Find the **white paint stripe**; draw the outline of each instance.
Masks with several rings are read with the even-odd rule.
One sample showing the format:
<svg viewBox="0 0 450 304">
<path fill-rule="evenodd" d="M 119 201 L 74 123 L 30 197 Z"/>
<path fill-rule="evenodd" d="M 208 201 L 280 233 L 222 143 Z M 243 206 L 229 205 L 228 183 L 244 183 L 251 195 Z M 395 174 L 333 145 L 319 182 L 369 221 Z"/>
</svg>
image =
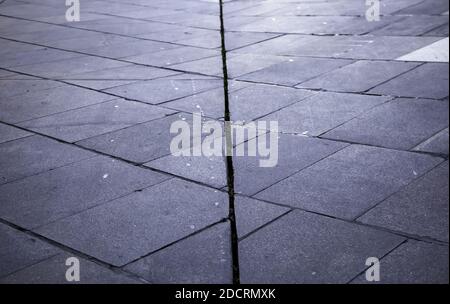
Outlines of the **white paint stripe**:
<svg viewBox="0 0 450 304">
<path fill-rule="evenodd" d="M 395 60 L 401 61 L 408 61 L 431 62 L 449 62 L 449 38 L 447 37 L 422 48 L 400 57 Z"/>
</svg>

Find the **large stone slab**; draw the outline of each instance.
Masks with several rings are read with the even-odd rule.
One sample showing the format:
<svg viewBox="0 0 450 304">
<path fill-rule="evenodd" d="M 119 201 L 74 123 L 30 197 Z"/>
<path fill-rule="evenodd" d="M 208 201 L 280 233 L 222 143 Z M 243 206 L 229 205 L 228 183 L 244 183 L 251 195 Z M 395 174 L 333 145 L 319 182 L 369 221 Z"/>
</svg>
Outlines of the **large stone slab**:
<svg viewBox="0 0 450 304">
<path fill-rule="evenodd" d="M 435 153 L 448 155 L 449 153 L 449 130 L 447 127 L 446 129 L 442 131 L 415 147 L 413 150 L 418 151 Z"/>
<path fill-rule="evenodd" d="M 449 122 L 448 105 L 448 101 L 443 101 L 420 99 L 397 99 L 375 108 L 369 112 L 325 134 L 325 138 L 335 139 L 399 149 L 409 150 L 448 126 Z"/>
<path fill-rule="evenodd" d="M 359 218 L 360 222 L 402 232 L 407 234 L 436 239 L 448 243 L 449 237 L 449 225 L 448 221 L 449 217 L 449 186 L 448 182 L 449 172 L 449 166 L 447 161 L 386 200 L 363 216 Z"/>
<path fill-rule="evenodd" d="M 294 86 L 310 79 L 339 68 L 353 62 L 350 60 L 317 58 L 309 58 L 304 57 L 300 58 L 291 58 L 289 61 L 277 64 L 252 73 L 241 76 L 239 79 L 248 81 L 283 85 Z"/>
<path fill-rule="evenodd" d="M 448 269 L 449 253 L 448 245 L 436 245 L 418 241 L 408 240 L 409 241 L 399 247 L 380 261 L 380 282 L 368 282 L 365 277 L 365 274 L 358 277 L 351 283 L 358 284 L 444 284 L 448 284 L 449 280 L 449 273 Z"/>
<path fill-rule="evenodd" d="M 407 152 L 403 152 L 371 147 L 354 145 L 346 148 L 267 189 L 255 196 L 262 199 L 346 219 L 354 219 L 399 190 L 441 162 L 439 158 Z"/>
<path fill-rule="evenodd" d="M 43 260 L 47 259 L 60 253 L 58 249 L 43 242 L 35 238 L 3 224 L 0 224 L 0 242 L 3 246 L 0 246 L 0 277 L 6 276 L 19 270 Z"/>
<path fill-rule="evenodd" d="M 0 280 L 0 284 L 138 284 L 142 283 L 136 279 L 124 274 L 116 272 L 115 271 L 91 261 L 66 253 L 55 256 L 30 266 L 3 278 Z M 74 281 L 70 282 L 66 280 L 66 273 L 69 267 L 70 266 L 66 266 L 66 260 L 74 257 L 79 260 L 80 270 L 80 281 L 78 282 Z"/>
<path fill-rule="evenodd" d="M 424 98 L 430 98 L 441 99 L 449 96 L 449 67 L 448 63 L 427 63 L 419 67 L 386 83 L 380 85 L 371 90 L 370 93 L 373 93 L 386 95 L 407 97 Z"/>
<path fill-rule="evenodd" d="M 81 160 L 93 157 L 94 153 L 89 152 L 69 145 L 64 144 L 39 136 L 30 136 L 24 138 L 0 144 L 0 184 L 6 183 L 32 175 L 39 173 Z"/>
<path fill-rule="evenodd" d="M 2 143 L 30 136 L 32 135 L 32 133 L 4 124 L 0 124 L 0 143 Z"/>
<path fill-rule="evenodd" d="M 116 266 L 122 266 L 150 253 L 162 248 L 195 232 L 221 220 L 228 216 L 228 206 L 224 203 L 229 199 L 226 194 L 187 182 L 173 179 L 143 191 L 127 196 L 67 218 L 61 220 L 38 229 L 39 233 L 73 248 Z"/>
<path fill-rule="evenodd" d="M 416 63 L 409 63 L 386 61 L 359 61 L 335 70 L 301 84 L 297 87 L 318 89 L 343 92 L 364 92 L 380 84 L 414 68 L 419 65 Z"/>
<path fill-rule="evenodd" d="M 231 233 L 229 227 L 229 223 L 221 223 L 175 244 L 171 246 L 141 259 L 125 267 L 125 269 L 136 274 L 152 283 L 159 284 L 229 284 L 233 283 L 232 270 L 231 245 Z"/>
<path fill-rule="evenodd" d="M 266 116 L 261 119 L 271 121 L 279 121 L 279 132 L 302 134 L 304 135 L 317 136 L 326 132 L 360 115 L 376 106 L 386 102 L 392 98 L 387 97 L 371 96 L 366 96 L 355 94 L 350 94 L 326 92 L 321 92 L 301 102 L 294 104 L 272 114 Z"/>
<path fill-rule="evenodd" d="M 218 79 L 176 79 L 166 78 L 130 84 L 106 90 L 107 92 L 126 98 L 140 101 L 152 104 L 159 104 L 189 96 L 219 87 L 223 84 L 223 81 Z"/>
<path fill-rule="evenodd" d="M 298 211 L 294 211 L 239 242 L 239 247 L 241 282 L 246 283 L 346 283 L 365 269 L 365 262 L 368 257 L 380 257 L 386 254 L 403 241 L 401 237 L 364 227 L 317 215 Z"/>
<path fill-rule="evenodd" d="M 21 123 L 20 126 L 44 134 L 70 142 L 74 142 L 109 132 L 125 128 L 130 126 L 149 121 L 167 116 L 176 112 L 151 105 L 144 104 L 136 102 L 123 100 L 114 100 L 108 102 L 90 106 L 79 109 L 61 113 Z"/>
<path fill-rule="evenodd" d="M 22 122 L 28 120 L 62 112 L 115 99 L 116 97 L 89 90 L 67 85 L 47 90 L 42 90 L 12 97 L 0 100 L 0 105 L 2 109 L 0 113 L 0 120 L 12 123 Z"/>
<path fill-rule="evenodd" d="M 80 212 L 121 196 L 143 189 L 166 180 L 168 177 L 158 173 L 136 167 L 105 157 L 97 157 L 79 162 L 9 184 L 0 187 L 0 195 L 2 202 L 0 209 L 0 217 L 23 227 L 32 229 Z"/>
</svg>

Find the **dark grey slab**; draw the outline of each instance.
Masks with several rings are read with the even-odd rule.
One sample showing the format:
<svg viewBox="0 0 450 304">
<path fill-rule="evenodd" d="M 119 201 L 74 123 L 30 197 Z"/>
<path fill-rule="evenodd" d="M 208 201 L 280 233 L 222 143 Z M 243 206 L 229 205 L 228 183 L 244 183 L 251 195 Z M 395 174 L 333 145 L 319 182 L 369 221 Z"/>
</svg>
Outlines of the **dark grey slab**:
<svg viewBox="0 0 450 304">
<path fill-rule="evenodd" d="M 321 92 L 307 99 L 264 117 L 263 120 L 272 121 L 279 121 L 279 132 L 290 133 L 294 133 L 315 136 L 319 135 L 369 110 L 374 107 L 390 100 L 390 97 L 367 96 L 355 94 L 334 93 L 328 92 Z"/>
<path fill-rule="evenodd" d="M 286 213 L 291 209 L 279 206 L 267 203 L 257 200 L 246 197 L 240 196 L 235 196 L 235 208 L 236 218 L 238 237 L 244 237 Z"/>
<path fill-rule="evenodd" d="M 80 212 L 116 198 L 167 180 L 167 176 L 133 166 L 105 157 L 96 157 L 91 159 L 79 162 L 37 175 L 0 187 L 0 195 L 2 202 L 0 209 L 0 217 L 23 227 L 31 229 L 53 222 L 57 220 Z"/>
<path fill-rule="evenodd" d="M 436 28 L 448 23 L 448 16 L 437 16 L 416 15 L 412 16 L 408 16 L 397 22 L 391 24 L 378 30 L 374 31 L 370 33 L 371 35 L 390 36 L 420 36 Z"/>
<path fill-rule="evenodd" d="M 449 11 L 449 2 L 444 0 L 427 0 L 415 5 L 406 8 L 395 13 L 399 14 L 424 15 L 433 15 L 442 14 Z"/>
<path fill-rule="evenodd" d="M 289 61 L 270 66 L 270 67 L 239 77 L 239 79 L 249 81 L 275 84 L 291 86 L 294 86 L 315 77 L 354 62 L 350 60 L 335 59 L 311 58 L 301 57 L 303 58 L 291 58 Z"/>
<path fill-rule="evenodd" d="M 179 47 L 174 49 L 157 52 L 148 54 L 144 54 L 136 56 L 126 57 L 124 60 L 135 63 L 164 67 L 179 64 L 184 62 L 196 60 L 209 57 L 218 56 L 220 55 L 220 52 L 216 50 L 210 50 L 199 48 L 191 47 L 185 46 L 187 47 Z"/>
<path fill-rule="evenodd" d="M 20 126 L 31 130 L 70 142 L 74 142 L 109 132 L 125 128 L 130 126 L 149 121 L 167 116 L 174 113 L 173 111 L 159 107 L 126 100 L 115 100 L 111 101 L 57 114 L 21 123 Z"/>
<path fill-rule="evenodd" d="M 88 260 L 76 256 L 80 263 L 80 282 L 69 282 L 66 278 L 66 273 L 69 267 L 70 266 L 66 266 L 66 259 L 76 257 L 66 253 L 63 253 L 40 262 L 0 279 L 0 284 L 137 284 L 142 283 L 136 279 L 121 273 L 117 272 Z"/>
<path fill-rule="evenodd" d="M 449 35 L 449 25 L 448 23 L 432 30 L 425 34 L 425 36 L 433 36 L 448 37 Z"/>
<path fill-rule="evenodd" d="M 25 137 L 30 136 L 33 134 L 14 127 L 0 123 L 0 143 L 2 143 Z"/>
<path fill-rule="evenodd" d="M 404 239 L 394 235 L 364 227 L 317 215 L 297 211 L 293 211 L 240 242 L 239 247 L 241 282 L 246 283 L 346 283 L 366 268 L 365 262 L 368 257 L 381 257 L 397 246 Z"/>
<path fill-rule="evenodd" d="M 0 242 L 3 246 L 0 246 L 0 278 L 38 262 L 49 258 L 61 252 L 58 249 L 26 234 L 0 223 Z"/>
<path fill-rule="evenodd" d="M 33 75 L 55 79 L 56 78 L 66 78 L 71 75 L 95 71 L 112 68 L 121 67 L 130 64 L 114 60 L 90 56 L 84 56 L 82 57 L 73 58 L 65 60 L 27 65 L 13 68 L 17 71 Z"/>
<path fill-rule="evenodd" d="M 449 239 L 449 186 L 448 182 L 449 174 L 449 167 L 448 162 L 446 162 L 412 183 L 361 217 L 360 216 L 359 221 L 365 223 L 390 229 L 413 235 L 431 238 L 446 242 L 448 243 Z"/>
<path fill-rule="evenodd" d="M 121 58 L 135 56 L 157 52 L 165 51 L 181 47 L 173 44 L 144 40 L 137 40 L 132 43 L 117 44 L 112 47 L 108 46 L 98 47 L 80 50 L 84 53 L 106 57 L 111 58 Z"/>
<path fill-rule="evenodd" d="M 238 148 L 243 148 L 245 152 L 245 156 L 235 156 L 233 160 L 235 172 L 235 192 L 242 193 L 248 195 L 252 195 L 270 186 L 333 153 L 345 147 L 347 144 L 336 143 L 292 135 L 279 135 L 278 152 L 278 163 L 273 167 L 269 168 L 260 166 L 261 157 L 253 156 L 248 156 L 248 144 L 257 144 L 256 140 L 250 140 L 249 143 L 239 145 Z M 202 156 L 176 156 L 170 155 L 145 164 L 148 167 L 154 168 L 180 176 L 219 188 L 227 186 L 225 161 L 222 157 L 214 156 L 210 157 Z"/>
<path fill-rule="evenodd" d="M 16 123 L 66 111 L 114 99 L 116 99 L 116 97 L 86 89 L 66 85 L 55 88 L 16 96 L 0 100 L 0 106 L 2 110 L 0 113 L 0 120 L 12 123 Z"/>
<path fill-rule="evenodd" d="M 173 179 L 143 191 L 122 198 L 40 228 L 38 232 L 52 239 L 114 265 L 121 266 L 157 250 L 212 224 L 228 216 L 227 195 L 207 188 L 183 181 Z"/>
<path fill-rule="evenodd" d="M 377 87 L 371 90 L 370 93 L 373 93 L 387 95 L 409 97 L 417 97 L 441 99 L 449 96 L 449 67 L 448 63 L 427 63 L 411 71 Z"/>
<path fill-rule="evenodd" d="M 224 95 L 224 90 L 221 86 L 219 88 L 211 90 L 180 99 L 164 104 L 164 107 L 189 113 L 202 113 L 204 116 L 216 119 L 224 117 L 224 110 L 225 112 L 224 103 L 225 98 Z M 229 83 L 229 91 L 231 98 L 234 96 L 234 92 L 241 89 L 251 85 L 249 83 L 233 81 Z"/>
<path fill-rule="evenodd" d="M 210 228 L 151 255 L 135 262 L 125 267 L 125 269 L 142 277 L 152 283 L 159 284 L 230 284 L 233 282 L 232 271 L 231 244 L 231 235 L 229 227 L 229 223 L 221 223 Z"/>
<path fill-rule="evenodd" d="M 407 152 L 403 152 L 371 147 L 354 145 L 346 148 L 333 155 L 263 191 L 255 197 L 270 201 L 338 217 L 348 219 L 354 219 L 403 187 L 441 162 L 439 158 Z"/>
<path fill-rule="evenodd" d="M 94 153 L 89 152 L 69 145 L 64 144 L 39 136 L 28 137 L 0 144 L 0 184 L 6 183 L 55 168 L 63 165 L 72 163 L 81 160 L 93 157 Z"/>
<path fill-rule="evenodd" d="M 107 90 L 105 91 L 119 96 L 152 104 L 158 104 L 193 95 L 205 91 L 219 87 L 223 84 L 223 81 L 218 79 L 205 79 L 201 80 L 191 79 L 173 79 L 168 78 L 164 79 L 159 79 L 122 86 Z"/>
<path fill-rule="evenodd" d="M 380 84 L 414 68 L 419 65 L 416 63 L 410 63 L 387 61 L 359 61 L 335 70 L 301 84 L 297 87 L 318 89 L 343 92 L 364 92 Z"/>
<path fill-rule="evenodd" d="M 178 114 L 163 118 L 124 129 L 95 137 L 78 142 L 79 145 L 128 160 L 140 163 L 144 163 L 163 156 L 170 154 L 170 144 L 175 135 L 170 133 L 170 127 L 173 122 L 179 120 L 185 120 L 191 124 L 192 116 L 185 114 Z"/>
<path fill-rule="evenodd" d="M 8 79 L 1 79 L 0 82 L 2 89 L 0 92 L 0 104 L 4 100 L 16 95 L 25 94 L 30 92 L 34 92 L 62 86 L 64 84 L 54 81 L 43 80 L 26 76 L 17 75 Z"/>
<path fill-rule="evenodd" d="M 289 60 L 285 57 L 269 55 L 251 54 L 232 54 L 227 57 L 227 65 L 229 77 L 236 78 L 243 75 Z M 223 76 L 223 72 L 222 59 L 220 55 L 215 57 L 207 58 L 195 61 L 193 61 L 173 66 L 173 68 L 185 71 L 199 73 L 207 75 Z"/>
<path fill-rule="evenodd" d="M 449 153 L 449 130 L 447 127 L 446 129 L 442 131 L 415 147 L 413 150 L 418 151 L 435 153 L 448 155 Z"/>
<path fill-rule="evenodd" d="M 409 150 L 448 126 L 449 122 L 448 105 L 448 101 L 443 101 L 420 99 L 397 99 L 375 108 L 369 112 L 325 134 L 325 138 L 335 139 L 399 149 Z"/>
<path fill-rule="evenodd" d="M 298 35 L 286 35 L 240 49 L 230 53 L 270 54 L 275 55 L 302 56 L 323 57 L 357 59 L 369 59 L 392 60 L 442 39 L 438 37 L 412 37 L 402 36 L 398 37 L 380 36 L 326 36 Z"/>
<path fill-rule="evenodd" d="M 44 63 L 62 60 L 74 58 L 83 56 L 80 54 L 72 52 L 67 52 L 48 48 L 38 49 L 38 50 L 16 53 L 7 54 L 0 59 L 0 66 L 7 68 L 9 67 L 12 68 L 25 65 Z"/>
<path fill-rule="evenodd" d="M 365 277 L 365 274 L 358 277 L 351 283 L 356 284 L 444 284 L 448 284 L 449 280 L 449 273 L 448 269 L 449 253 L 448 245 L 437 245 L 410 240 L 407 243 L 403 244 L 387 256 L 380 261 L 380 282 L 368 282 Z"/>
</svg>

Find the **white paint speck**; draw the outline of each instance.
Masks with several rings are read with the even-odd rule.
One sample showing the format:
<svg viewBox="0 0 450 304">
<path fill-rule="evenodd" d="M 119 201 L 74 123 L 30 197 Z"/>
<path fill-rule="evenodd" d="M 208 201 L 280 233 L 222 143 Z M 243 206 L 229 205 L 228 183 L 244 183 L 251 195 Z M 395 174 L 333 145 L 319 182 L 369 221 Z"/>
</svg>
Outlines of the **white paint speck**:
<svg viewBox="0 0 450 304">
<path fill-rule="evenodd" d="M 103 176 L 103 180 L 104 179 L 108 178 L 109 175 L 108 174 L 104 174 Z"/>
</svg>

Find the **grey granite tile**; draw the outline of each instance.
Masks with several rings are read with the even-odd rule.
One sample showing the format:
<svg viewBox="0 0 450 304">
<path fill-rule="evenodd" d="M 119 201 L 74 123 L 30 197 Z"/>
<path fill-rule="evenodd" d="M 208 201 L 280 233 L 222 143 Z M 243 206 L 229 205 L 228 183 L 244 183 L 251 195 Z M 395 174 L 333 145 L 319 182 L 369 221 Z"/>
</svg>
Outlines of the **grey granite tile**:
<svg viewBox="0 0 450 304">
<path fill-rule="evenodd" d="M 3 224 L 0 224 L 0 242 L 3 246 L 0 246 L 0 278 L 38 262 L 49 258 L 61 252 L 58 249 L 43 242 L 35 238 Z"/>
<path fill-rule="evenodd" d="M 4 124 L 0 124 L 0 143 L 2 143 L 22 138 L 27 137 L 32 135 L 32 133 Z"/>
<path fill-rule="evenodd" d="M 416 63 L 410 63 L 386 61 L 359 61 L 335 70 L 301 84 L 297 87 L 305 88 L 309 88 L 326 90 L 344 92 L 364 92 L 403 73 L 408 71 L 419 65 Z"/>
<path fill-rule="evenodd" d="M 279 132 L 302 134 L 312 136 L 317 136 L 346 122 L 368 111 L 376 106 L 386 102 L 392 98 L 386 97 L 368 96 L 352 94 L 321 92 L 301 102 L 294 104 L 279 111 L 262 118 L 262 120 L 273 121 L 279 121 Z"/>
<path fill-rule="evenodd" d="M 413 150 L 418 151 L 435 153 L 448 155 L 449 153 L 449 129 L 447 128 L 440 132 L 425 141 L 414 148 Z"/>
<path fill-rule="evenodd" d="M 449 198 L 449 186 L 448 182 L 449 174 L 449 166 L 447 161 L 412 183 L 371 210 L 360 218 L 359 221 L 364 223 L 402 232 L 407 234 L 436 239 L 448 243 L 449 239 L 449 206 L 448 202 Z"/>
<path fill-rule="evenodd" d="M 420 99 L 397 99 L 380 106 L 330 131 L 323 136 L 325 138 L 341 140 L 399 149 L 409 150 L 448 126 L 449 122 L 448 105 L 448 101 L 443 101 Z"/>
<path fill-rule="evenodd" d="M 69 111 L 21 123 L 20 126 L 37 132 L 43 134 L 69 142 L 74 142 L 103 134 L 167 116 L 176 112 L 170 110 L 151 105 L 144 104 L 136 102 L 123 100 L 117 100 L 111 101 Z"/>
<path fill-rule="evenodd" d="M 141 259 L 125 267 L 125 269 L 137 274 L 152 283 L 161 284 L 229 284 L 233 283 L 232 270 L 231 245 L 231 235 L 228 223 L 221 223 L 166 248 Z"/>
<path fill-rule="evenodd" d="M 365 269 L 365 262 L 368 257 L 383 256 L 402 242 L 402 238 L 394 235 L 322 216 L 297 211 L 293 211 L 240 242 L 239 247 L 241 283 L 346 283 L 359 273 Z"/>
<path fill-rule="evenodd" d="M 387 256 L 380 261 L 380 282 L 375 282 L 378 284 L 448 284 L 449 280 L 449 273 L 448 268 L 449 254 L 448 245 L 437 245 L 409 240 L 407 243 L 403 244 Z M 368 282 L 363 274 L 354 280 L 352 284 L 374 284 L 374 282 Z"/>
<path fill-rule="evenodd" d="M 225 203 L 228 199 L 227 195 L 198 185 L 178 180 L 170 180 L 146 190 L 133 194 L 89 210 L 38 229 L 39 233 L 73 248 L 116 266 L 122 266 L 150 253 L 162 248 L 228 216 L 228 207 Z"/>
<path fill-rule="evenodd" d="M 167 180 L 167 176 L 104 157 L 96 157 L 91 159 L 75 163 L 62 167 L 12 183 L 0 187 L 0 195 L 2 202 L 0 209 L 0 217 L 23 227 L 31 229 L 50 223 L 101 204 L 116 198 Z"/>
<path fill-rule="evenodd" d="M 346 219 L 354 219 L 399 190 L 440 163 L 442 159 L 414 153 L 397 151 L 357 145 L 348 147 L 302 171 L 259 193 L 256 197 L 262 199 Z"/>
<path fill-rule="evenodd" d="M 95 154 L 69 145 L 64 144 L 39 136 L 28 137 L 0 144 L 0 184 L 6 183 L 55 168 L 67 164 L 92 157 Z"/>
<path fill-rule="evenodd" d="M 448 63 L 427 63 L 419 67 L 388 82 L 380 85 L 369 91 L 372 93 L 387 95 L 400 96 L 404 97 L 429 98 L 441 99 L 449 96 L 449 67 Z"/>
</svg>

